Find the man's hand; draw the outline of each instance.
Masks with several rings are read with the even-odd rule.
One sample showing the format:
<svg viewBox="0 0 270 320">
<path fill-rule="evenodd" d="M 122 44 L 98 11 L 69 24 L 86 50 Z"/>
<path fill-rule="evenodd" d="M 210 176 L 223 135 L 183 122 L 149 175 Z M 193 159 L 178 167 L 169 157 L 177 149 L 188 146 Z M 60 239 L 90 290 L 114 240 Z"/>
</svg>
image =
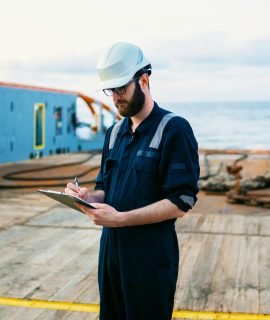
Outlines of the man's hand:
<svg viewBox="0 0 270 320">
<path fill-rule="evenodd" d="M 119 212 L 114 208 L 106 204 L 98 203 L 90 203 L 97 209 L 92 209 L 80 204 L 76 204 L 86 215 L 90 217 L 94 224 L 106 227 L 120 227 L 121 225 L 121 213 Z"/>
<path fill-rule="evenodd" d="M 84 188 L 76 187 L 75 184 L 71 183 L 68 183 L 67 186 L 64 191 L 65 191 L 65 193 L 75 196 L 76 196 L 90 203 L 93 202 L 101 202 L 101 204 L 104 200 L 104 191 L 100 190 L 94 191 L 90 191 L 86 188 Z"/>
<path fill-rule="evenodd" d="M 89 189 L 85 188 L 76 187 L 75 184 L 71 183 L 68 183 L 66 188 L 65 189 L 65 193 L 68 194 L 79 197 L 87 201 L 86 199 L 88 192 L 88 190 Z"/>
</svg>

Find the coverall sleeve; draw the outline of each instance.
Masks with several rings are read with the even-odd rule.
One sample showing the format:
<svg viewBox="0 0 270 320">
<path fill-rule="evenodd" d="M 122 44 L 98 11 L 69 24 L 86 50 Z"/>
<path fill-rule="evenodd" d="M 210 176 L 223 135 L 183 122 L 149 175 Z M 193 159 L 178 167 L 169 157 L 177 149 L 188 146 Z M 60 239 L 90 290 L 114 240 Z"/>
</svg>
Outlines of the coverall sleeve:
<svg viewBox="0 0 270 320">
<path fill-rule="evenodd" d="M 197 200 L 196 194 L 198 193 L 198 182 L 200 171 L 198 153 L 198 145 L 190 125 L 186 120 L 180 117 L 175 117 L 167 124 L 162 141 L 161 149 L 160 174 L 160 181 L 162 197 L 168 199 L 185 212 L 192 208 Z"/>
</svg>

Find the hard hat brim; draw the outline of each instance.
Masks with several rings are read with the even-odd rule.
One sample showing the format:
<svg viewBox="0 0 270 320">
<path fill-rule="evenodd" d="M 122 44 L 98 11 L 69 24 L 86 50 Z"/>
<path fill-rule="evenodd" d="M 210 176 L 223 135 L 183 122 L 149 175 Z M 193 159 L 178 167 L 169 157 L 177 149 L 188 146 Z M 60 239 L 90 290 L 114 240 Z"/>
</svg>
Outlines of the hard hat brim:
<svg viewBox="0 0 270 320">
<path fill-rule="evenodd" d="M 126 85 L 132 78 L 129 74 L 128 76 L 122 77 L 121 78 L 104 81 L 100 81 L 98 84 L 97 89 L 97 91 L 107 89 L 111 89 L 120 87 Z"/>
</svg>

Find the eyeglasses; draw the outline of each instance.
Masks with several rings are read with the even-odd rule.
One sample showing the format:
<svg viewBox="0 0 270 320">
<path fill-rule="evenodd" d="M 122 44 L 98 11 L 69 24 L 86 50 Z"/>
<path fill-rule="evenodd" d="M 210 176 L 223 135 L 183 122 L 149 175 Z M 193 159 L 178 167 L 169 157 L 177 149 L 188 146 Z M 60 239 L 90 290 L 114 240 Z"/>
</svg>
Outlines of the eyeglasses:
<svg viewBox="0 0 270 320">
<path fill-rule="evenodd" d="M 126 92 L 127 88 L 132 82 L 136 82 L 140 77 L 138 77 L 133 79 L 125 85 L 120 87 L 116 88 L 103 89 L 103 92 L 108 96 L 113 96 L 113 94 L 114 92 L 118 94 L 119 95 L 124 95 Z"/>
</svg>

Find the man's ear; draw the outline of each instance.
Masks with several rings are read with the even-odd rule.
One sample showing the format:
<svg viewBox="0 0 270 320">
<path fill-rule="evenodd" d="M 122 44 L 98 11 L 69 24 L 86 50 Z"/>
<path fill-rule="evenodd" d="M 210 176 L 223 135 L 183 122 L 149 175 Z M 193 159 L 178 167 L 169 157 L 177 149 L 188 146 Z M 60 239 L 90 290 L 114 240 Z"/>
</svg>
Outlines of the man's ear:
<svg viewBox="0 0 270 320">
<path fill-rule="evenodd" d="M 149 77 L 147 73 L 146 73 L 142 75 L 140 79 L 141 84 L 142 88 L 142 89 L 149 88 Z"/>
</svg>

